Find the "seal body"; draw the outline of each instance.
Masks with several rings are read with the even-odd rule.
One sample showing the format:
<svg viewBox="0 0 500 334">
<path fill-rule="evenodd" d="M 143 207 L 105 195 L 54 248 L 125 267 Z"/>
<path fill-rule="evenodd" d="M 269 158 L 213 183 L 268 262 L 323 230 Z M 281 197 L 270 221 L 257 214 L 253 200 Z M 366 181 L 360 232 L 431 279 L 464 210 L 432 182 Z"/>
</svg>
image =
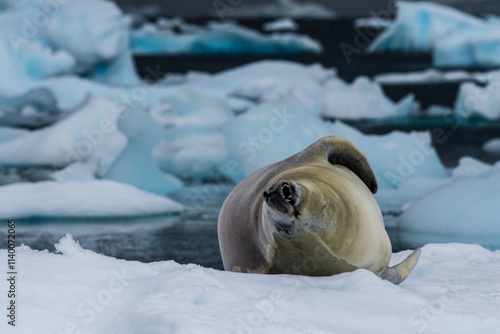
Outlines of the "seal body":
<svg viewBox="0 0 500 334">
<path fill-rule="evenodd" d="M 221 209 L 218 224 L 219 243 L 225 270 L 253 273 L 274 274 L 295 274 L 315 276 L 327 276 L 364 268 L 397 284 L 408 276 L 416 263 L 419 252 L 399 265 L 405 269 L 388 267 L 392 251 L 379 206 L 373 196 L 377 189 L 376 179 L 365 155 L 355 146 L 346 139 L 338 137 L 324 137 L 297 154 L 280 162 L 265 167 L 251 174 L 236 186 L 226 199 Z"/>
</svg>

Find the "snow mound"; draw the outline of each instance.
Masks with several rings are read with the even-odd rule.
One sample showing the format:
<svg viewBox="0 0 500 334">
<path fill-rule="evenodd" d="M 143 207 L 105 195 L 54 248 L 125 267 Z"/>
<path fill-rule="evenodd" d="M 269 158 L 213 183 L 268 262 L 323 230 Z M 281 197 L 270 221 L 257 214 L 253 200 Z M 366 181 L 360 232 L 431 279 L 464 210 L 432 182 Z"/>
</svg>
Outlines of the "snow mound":
<svg viewBox="0 0 500 334">
<path fill-rule="evenodd" d="M 1 218 L 39 218 L 43 217 L 58 218 L 72 218 L 138 216 L 156 215 L 174 212 L 178 212 L 182 209 L 181 205 L 167 198 L 144 192 L 132 186 L 107 180 L 95 181 L 82 182 L 70 181 L 62 183 L 50 181 L 31 183 L 19 183 L 7 185 L 0 187 L 0 198 L 3 204 L 0 214 Z"/>
<path fill-rule="evenodd" d="M 368 50 L 374 52 L 432 53 L 434 65 L 441 67 L 494 67 L 500 65 L 500 37 L 499 30 L 500 24 L 498 20 L 481 19 L 452 8 L 430 2 L 398 2 L 398 13 L 395 21 L 380 35 L 373 41 Z"/>
<path fill-rule="evenodd" d="M 66 329 L 76 332 L 99 334 L 118 332 L 125 334 L 138 333 L 332 333 L 332 327 L 345 333 L 381 333 L 396 334 L 409 332 L 456 333 L 498 333 L 500 322 L 497 311 L 500 307 L 500 284 L 496 276 L 500 269 L 500 251 L 492 252 L 475 245 L 450 244 L 446 245 L 425 245 L 419 263 L 408 279 L 398 287 L 364 270 L 328 277 L 310 277 L 286 275 L 264 275 L 223 272 L 192 265 L 179 265 L 172 261 L 148 263 L 119 260 L 84 250 L 69 236 L 65 236 L 56 247 L 63 254 L 35 251 L 25 246 L 16 248 L 16 254 L 20 259 L 17 270 L 22 276 L 21 292 L 16 300 L 20 316 L 15 329 L 2 322 L 0 328 L 5 333 L 24 332 L 56 333 Z M 402 260 L 409 252 L 393 254 L 394 262 Z M 1 280 L 0 289 L 7 291 L 7 280 Z M 0 250 L 0 256 L 7 258 L 7 250 Z"/>
<path fill-rule="evenodd" d="M 291 33 L 281 33 L 263 34 L 255 30 L 232 23 L 225 23 L 211 22 L 205 27 L 201 27 L 183 24 L 171 26 L 147 24 L 131 32 L 131 46 L 134 54 L 198 54 L 202 55 L 209 54 L 253 54 L 262 55 L 308 53 L 322 53 L 322 45 L 308 36 Z M 178 32 L 179 27 L 185 31 Z"/>
<path fill-rule="evenodd" d="M 498 164 L 475 176 L 457 177 L 452 181 L 413 203 L 403 212 L 398 221 L 398 226 L 402 231 L 428 234 L 432 235 L 433 242 L 445 242 L 451 240 L 458 240 L 466 242 L 481 240 L 481 236 L 484 240 L 480 244 L 499 247 L 500 227 L 498 219 L 498 204 L 500 200 L 500 165 Z"/>
</svg>

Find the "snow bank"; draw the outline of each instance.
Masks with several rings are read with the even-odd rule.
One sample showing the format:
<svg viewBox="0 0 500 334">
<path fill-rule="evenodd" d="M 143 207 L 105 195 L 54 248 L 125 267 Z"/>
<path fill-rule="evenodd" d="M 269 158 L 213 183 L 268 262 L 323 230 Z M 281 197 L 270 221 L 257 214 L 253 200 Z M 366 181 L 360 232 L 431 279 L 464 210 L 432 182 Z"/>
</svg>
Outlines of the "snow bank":
<svg viewBox="0 0 500 334">
<path fill-rule="evenodd" d="M 500 227 L 498 217 L 498 204 L 500 200 L 500 165 L 498 164 L 487 169 L 478 169 L 480 174 L 473 176 L 466 176 L 458 177 L 464 172 L 459 172 L 454 180 L 432 192 L 409 206 L 403 213 L 398 221 L 398 226 L 402 231 L 424 233 L 433 235 L 433 241 L 445 242 L 451 240 L 460 240 L 465 242 L 469 240 L 478 240 L 477 236 L 487 239 L 481 244 L 499 247 Z"/>
<path fill-rule="evenodd" d="M 492 67 L 500 65 L 500 33 L 499 35 L 500 21 L 481 19 L 452 8 L 430 2 L 398 2 L 398 13 L 395 21 L 380 35 L 373 41 L 368 50 L 372 52 L 432 53 L 434 65 L 441 67 Z"/>
<path fill-rule="evenodd" d="M 496 276 L 500 270 L 500 253 L 486 250 L 478 246 L 457 244 L 424 246 L 419 263 L 408 279 L 398 287 L 363 270 L 330 277 L 309 277 L 285 275 L 264 275 L 223 272 L 192 265 L 179 265 L 172 261 L 145 263 L 113 259 L 84 249 L 68 235 L 55 245 L 59 254 L 32 250 L 25 246 L 17 248 L 19 293 L 16 303 L 18 314 L 15 329 L 2 320 L 0 326 L 2 333 L 33 332 L 47 333 L 74 332 L 100 334 L 117 332 L 124 333 L 330 333 L 337 331 L 344 333 L 404 333 L 421 332 L 444 333 L 499 333 L 500 284 Z M 393 254 L 393 262 L 401 261 L 408 252 Z M 0 282 L 1 291 L 8 291 L 6 279 Z M 0 250 L 0 256 L 7 258 L 7 250 Z"/>
<path fill-rule="evenodd" d="M 323 112 L 323 116 L 344 119 L 362 119 L 367 118 L 371 119 L 378 118 L 401 117 L 409 117 L 417 108 L 413 95 L 408 95 L 399 102 L 395 103 L 385 96 L 383 91 L 380 85 L 366 77 L 361 76 L 356 78 L 352 84 L 347 83 L 337 78 L 330 79 L 325 85 L 323 89 L 325 101 L 325 108 Z M 359 96 L 363 96 L 362 100 Z"/>
<path fill-rule="evenodd" d="M 146 24 L 139 29 L 131 32 L 131 47 L 135 54 L 238 54 L 255 54 L 262 55 L 308 53 L 319 53 L 323 50 L 320 43 L 307 36 L 290 33 L 281 33 L 263 34 L 257 31 L 232 23 L 225 23 L 211 22 L 205 27 L 181 24 L 173 26 Z M 179 28 L 185 31 L 176 32 Z"/>
<path fill-rule="evenodd" d="M 7 219 L 13 218 L 71 218 L 144 216 L 178 212 L 183 209 L 181 205 L 165 197 L 157 196 L 140 190 L 132 186 L 111 181 L 61 182 L 46 181 L 33 183 L 17 183 L 0 187 L 0 200 L 2 204 L 0 211 L 0 217 Z"/>
</svg>

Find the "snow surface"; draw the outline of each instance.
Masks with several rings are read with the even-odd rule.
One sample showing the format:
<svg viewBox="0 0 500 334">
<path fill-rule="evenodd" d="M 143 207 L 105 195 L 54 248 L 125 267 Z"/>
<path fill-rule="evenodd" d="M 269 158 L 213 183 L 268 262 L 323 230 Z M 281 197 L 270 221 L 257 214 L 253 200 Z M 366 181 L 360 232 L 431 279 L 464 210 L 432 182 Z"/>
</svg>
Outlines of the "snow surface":
<svg viewBox="0 0 500 334">
<path fill-rule="evenodd" d="M 1 217 L 6 219 L 15 218 L 71 218 L 145 216 L 177 212 L 182 211 L 182 206 L 168 198 L 151 194 L 140 190 L 130 185 L 105 180 L 99 181 L 94 180 L 82 182 L 73 181 L 65 182 L 56 182 L 50 181 L 30 183 L 19 183 L 0 186 L 0 200 L 2 204 Z"/>
<path fill-rule="evenodd" d="M 205 27 L 187 25 L 181 21 L 175 20 L 176 24 L 166 25 L 164 19 L 162 25 L 146 24 L 131 33 L 131 48 L 135 54 L 240 54 L 256 54 L 263 55 L 309 53 L 322 53 L 322 47 L 320 43 L 308 36 L 291 33 L 281 33 L 263 34 L 257 31 L 229 22 L 211 22 Z"/>
<path fill-rule="evenodd" d="M 84 249 L 68 234 L 54 246 L 59 254 L 32 250 L 26 246 L 16 248 L 18 278 L 17 319 L 15 329 L 2 320 L 0 326 L 2 333 L 132 333 L 328 333 L 336 332 L 347 333 L 500 333 L 500 282 L 497 275 L 500 270 L 500 251 L 492 252 L 476 245 L 448 244 L 431 244 L 424 246 L 420 260 L 410 277 L 398 287 L 363 269 L 331 277 L 311 277 L 284 275 L 264 275 L 224 272 L 192 265 L 179 265 L 172 261 L 145 263 L 113 259 Z M 409 251 L 393 254 L 392 263 L 401 261 Z M 1 291 L 7 291 L 7 280 L 2 280 L 0 284 Z M 7 250 L 0 250 L 0 257 L 7 258 Z"/>
<path fill-rule="evenodd" d="M 398 2 L 398 13 L 394 22 L 381 34 L 373 41 L 368 50 L 372 52 L 396 52 L 419 53 L 432 53 L 434 65 L 441 67 L 495 67 L 500 65 L 500 20 L 482 19 L 439 4 L 424 1 L 422 2 Z"/>
</svg>

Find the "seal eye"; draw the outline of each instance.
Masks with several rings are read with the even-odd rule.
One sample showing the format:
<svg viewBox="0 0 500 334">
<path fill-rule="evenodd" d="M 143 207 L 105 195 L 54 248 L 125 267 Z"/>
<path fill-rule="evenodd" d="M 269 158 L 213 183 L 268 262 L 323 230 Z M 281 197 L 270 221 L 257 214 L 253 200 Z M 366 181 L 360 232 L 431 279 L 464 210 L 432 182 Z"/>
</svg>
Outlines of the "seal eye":
<svg viewBox="0 0 500 334">
<path fill-rule="evenodd" d="M 282 186 L 281 190 L 283 197 L 287 202 L 291 202 L 292 200 L 292 193 L 290 187 L 287 183 L 284 183 Z"/>
</svg>

